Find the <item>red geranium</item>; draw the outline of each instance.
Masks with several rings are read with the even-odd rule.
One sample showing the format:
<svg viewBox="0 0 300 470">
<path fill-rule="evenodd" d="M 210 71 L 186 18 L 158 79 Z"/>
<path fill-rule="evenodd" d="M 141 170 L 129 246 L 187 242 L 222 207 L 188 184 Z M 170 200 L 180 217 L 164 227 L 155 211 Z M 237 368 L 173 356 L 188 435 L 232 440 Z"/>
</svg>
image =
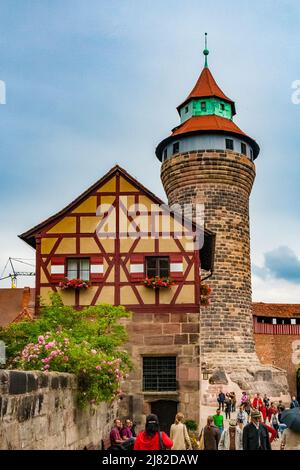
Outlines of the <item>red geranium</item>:
<svg viewBox="0 0 300 470">
<path fill-rule="evenodd" d="M 167 277 L 163 277 L 161 278 L 158 276 L 156 276 L 151 278 L 147 277 L 145 278 L 144 283 L 145 286 L 148 287 L 155 289 L 164 288 L 170 288 L 174 283 L 171 278 Z"/>
<path fill-rule="evenodd" d="M 69 289 L 85 289 L 89 288 L 89 284 L 88 282 L 81 279 L 75 278 L 77 279 L 70 279 L 72 280 L 66 279 L 64 281 L 60 282 L 59 286 L 62 290 Z"/>
<path fill-rule="evenodd" d="M 211 301 L 210 299 L 211 289 L 208 285 L 204 284 L 201 283 L 200 288 L 200 302 L 201 306 L 206 306 L 210 305 Z"/>
</svg>

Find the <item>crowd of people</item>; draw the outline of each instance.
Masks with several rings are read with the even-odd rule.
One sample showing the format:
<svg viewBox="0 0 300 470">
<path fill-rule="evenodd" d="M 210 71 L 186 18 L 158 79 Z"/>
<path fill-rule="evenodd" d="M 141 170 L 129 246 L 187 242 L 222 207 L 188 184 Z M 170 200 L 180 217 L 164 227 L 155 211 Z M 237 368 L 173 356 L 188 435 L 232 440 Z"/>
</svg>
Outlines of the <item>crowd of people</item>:
<svg viewBox="0 0 300 470">
<path fill-rule="evenodd" d="M 208 416 L 206 424 L 201 430 L 196 442 L 198 450 L 271 450 L 271 443 L 280 438 L 280 449 L 287 450 L 295 449 L 300 450 L 300 434 L 288 428 L 281 420 L 281 415 L 286 410 L 281 400 L 277 404 L 265 394 L 262 398 L 259 392 L 252 398 L 244 391 L 236 410 L 237 400 L 234 392 L 224 394 L 221 390 L 217 397 L 218 407 L 214 415 Z M 170 427 L 170 437 L 160 430 L 158 417 L 153 414 L 147 416 L 146 420 L 145 429 L 136 435 L 135 427 L 131 419 L 127 419 L 123 422 L 119 419 L 114 420 L 114 426 L 110 434 L 111 445 L 110 450 L 162 450 L 166 449 L 179 450 L 193 449 L 189 433 L 184 422 L 184 417 L 183 413 L 176 413 L 175 422 Z M 299 408 L 299 404 L 295 397 L 291 398 L 290 409 Z M 227 428 L 225 425 L 225 420 L 229 420 Z M 235 413 L 235 418 L 231 418 L 231 413 Z"/>
<path fill-rule="evenodd" d="M 218 407 L 214 416 L 208 416 L 206 425 L 201 432 L 200 441 L 200 447 L 205 450 L 271 450 L 271 443 L 275 440 L 281 438 L 280 449 L 289 448 L 296 448 L 300 451 L 300 434 L 294 433 L 289 430 L 285 424 L 281 422 L 281 415 L 286 410 L 281 400 L 277 403 L 274 402 L 265 394 L 262 398 L 259 392 L 252 398 L 245 392 L 242 393 L 238 411 L 235 419 L 230 419 L 230 413 L 236 408 L 236 397 L 234 392 L 224 394 L 221 390 L 217 397 Z M 290 409 L 299 408 L 299 403 L 293 395 L 290 405 Z M 224 417 L 222 412 L 225 412 L 225 419 L 229 419 L 229 425 L 228 429 L 224 429 Z"/>
</svg>

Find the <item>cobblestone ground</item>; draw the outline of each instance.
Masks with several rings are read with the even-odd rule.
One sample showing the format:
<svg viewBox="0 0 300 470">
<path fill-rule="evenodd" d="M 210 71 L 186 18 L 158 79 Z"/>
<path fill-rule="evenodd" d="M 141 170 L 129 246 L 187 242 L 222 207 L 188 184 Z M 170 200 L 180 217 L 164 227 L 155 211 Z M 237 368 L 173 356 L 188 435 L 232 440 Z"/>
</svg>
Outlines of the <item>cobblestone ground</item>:
<svg viewBox="0 0 300 470">
<path fill-rule="evenodd" d="M 214 407 L 206 406 L 202 405 L 201 408 L 201 417 L 200 430 L 205 426 L 207 419 L 208 415 L 213 415 L 216 413 L 217 405 Z M 280 450 L 280 439 L 278 439 L 271 444 L 272 448 L 272 450 Z M 225 429 L 229 428 L 229 419 L 225 419 L 225 413 L 223 412 Z M 237 412 L 232 412 L 231 415 L 231 419 L 232 419 L 236 418 Z"/>
</svg>

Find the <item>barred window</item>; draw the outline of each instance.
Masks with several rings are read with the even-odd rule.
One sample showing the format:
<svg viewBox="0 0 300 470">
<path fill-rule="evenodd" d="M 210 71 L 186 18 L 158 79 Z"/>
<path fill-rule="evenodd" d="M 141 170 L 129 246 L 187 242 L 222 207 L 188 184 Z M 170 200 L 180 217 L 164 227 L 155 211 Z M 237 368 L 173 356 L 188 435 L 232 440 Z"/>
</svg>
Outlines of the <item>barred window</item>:
<svg viewBox="0 0 300 470">
<path fill-rule="evenodd" d="M 176 356 L 171 356 L 167 357 L 143 357 L 143 391 L 176 391 L 177 387 L 176 382 Z"/>
</svg>

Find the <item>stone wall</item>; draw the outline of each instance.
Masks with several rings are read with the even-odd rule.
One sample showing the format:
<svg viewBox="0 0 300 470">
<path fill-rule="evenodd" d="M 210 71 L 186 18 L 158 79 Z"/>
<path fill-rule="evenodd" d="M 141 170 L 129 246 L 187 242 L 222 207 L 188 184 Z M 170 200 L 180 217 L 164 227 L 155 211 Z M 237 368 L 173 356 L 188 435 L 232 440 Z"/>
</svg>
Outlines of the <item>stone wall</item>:
<svg viewBox="0 0 300 470">
<path fill-rule="evenodd" d="M 57 450 L 59 449 L 68 450 L 90 448 L 99 448 L 102 439 L 106 438 L 111 428 L 113 420 L 116 415 L 116 404 L 112 406 L 102 403 L 96 407 L 89 407 L 84 411 L 77 408 L 76 403 L 76 392 L 77 386 L 76 377 L 70 374 L 33 372 L 11 371 L 0 370 L 0 449 L 20 450 L 41 449 Z"/>
<path fill-rule="evenodd" d="M 232 352 L 236 360 L 238 355 L 247 362 L 248 355 L 255 352 L 252 325 L 249 215 L 249 197 L 255 176 L 255 165 L 246 157 L 237 153 L 226 151 L 201 151 L 180 154 L 164 162 L 161 172 L 163 185 L 168 196 L 169 204 L 204 204 L 205 227 L 216 234 L 215 258 L 213 275 L 209 280 L 209 284 L 212 288 L 211 307 L 203 308 L 201 313 L 202 349 L 202 354 L 212 359 L 214 355 L 216 363 Z"/>
<path fill-rule="evenodd" d="M 272 395 L 279 396 L 288 392 L 285 370 L 270 368 L 261 364 L 256 353 L 253 330 L 250 252 L 249 198 L 255 177 L 255 165 L 244 155 L 231 151 L 207 150 L 182 153 L 165 160 L 161 168 L 161 179 L 168 198 L 169 204 L 194 205 L 194 209 L 185 215 L 194 217 L 196 204 L 204 204 L 204 226 L 216 235 L 214 265 L 213 274 L 207 282 L 212 287 L 211 306 L 201 308 L 200 325 L 201 367 L 213 375 L 220 367 L 230 375 L 230 379 L 245 390 L 266 393 L 272 390 Z"/>
<path fill-rule="evenodd" d="M 271 364 L 281 368 L 287 371 L 287 377 L 291 395 L 297 395 L 296 373 L 298 368 L 300 367 L 300 335 L 278 335 L 254 334 L 257 353 L 260 360 L 263 364 Z M 296 349 L 298 349 L 298 366 L 292 362 L 292 358 L 293 354 Z"/>
<path fill-rule="evenodd" d="M 132 358 L 134 367 L 124 388 L 125 396 L 120 406 L 120 416 L 128 415 L 134 418 L 135 422 L 142 428 L 146 415 L 151 412 L 151 403 L 160 400 L 170 400 L 178 403 L 177 411 L 182 411 L 187 419 L 199 420 L 200 387 L 199 378 L 199 314 L 195 313 L 169 312 L 171 313 L 134 313 L 132 319 L 126 324 L 129 337 L 129 341 L 126 346 Z M 173 392 L 143 392 L 143 356 L 176 356 L 177 362 L 177 390 Z"/>
</svg>

